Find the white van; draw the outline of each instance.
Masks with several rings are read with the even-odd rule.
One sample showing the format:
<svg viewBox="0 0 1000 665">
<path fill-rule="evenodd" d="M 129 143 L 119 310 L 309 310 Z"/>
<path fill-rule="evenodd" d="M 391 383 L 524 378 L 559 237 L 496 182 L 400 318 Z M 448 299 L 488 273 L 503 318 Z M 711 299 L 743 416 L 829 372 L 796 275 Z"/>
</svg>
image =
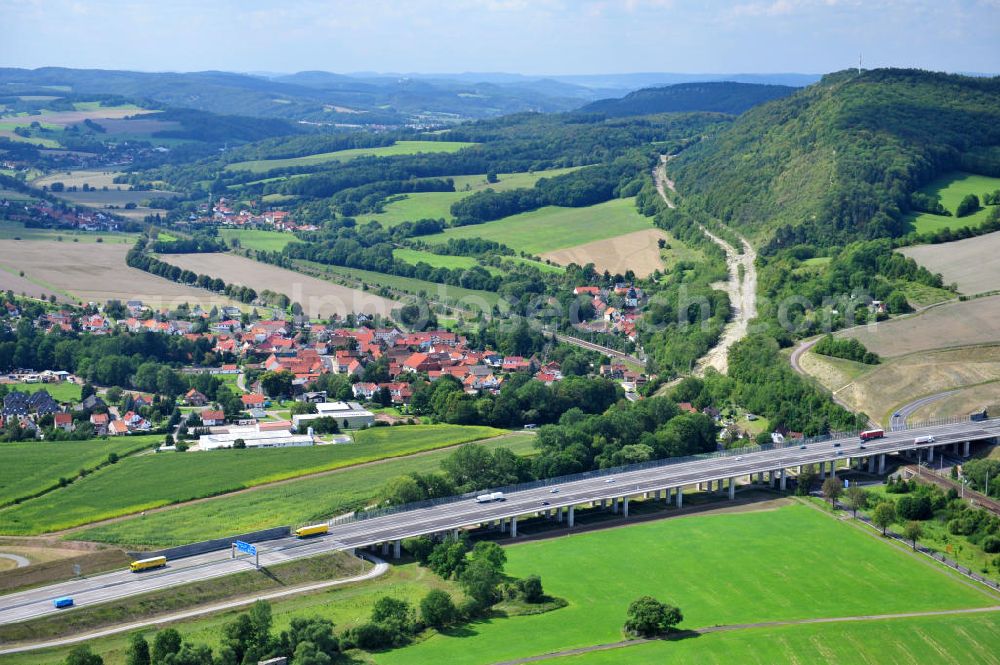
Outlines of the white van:
<svg viewBox="0 0 1000 665">
<path fill-rule="evenodd" d="M 921 444 L 934 443 L 936 439 L 932 436 L 928 435 L 926 436 L 921 436 L 914 439 L 914 444 L 917 445 Z"/>
</svg>

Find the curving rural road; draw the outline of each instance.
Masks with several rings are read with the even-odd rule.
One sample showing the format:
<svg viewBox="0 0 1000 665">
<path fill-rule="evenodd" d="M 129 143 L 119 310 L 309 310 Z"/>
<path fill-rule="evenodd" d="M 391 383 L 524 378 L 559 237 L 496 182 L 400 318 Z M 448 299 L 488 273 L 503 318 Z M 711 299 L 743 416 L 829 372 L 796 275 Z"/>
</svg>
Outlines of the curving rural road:
<svg viewBox="0 0 1000 665">
<path fill-rule="evenodd" d="M 747 334 L 749 321 L 757 316 L 757 276 L 755 265 L 757 254 L 748 241 L 740 235 L 739 239 L 743 245 L 741 253 L 729 243 L 699 224 L 702 232 L 725 251 L 729 278 L 726 282 L 712 285 L 717 289 L 725 291 L 729 297 L 731 312 L 730 320 L 725 326 L 717 344 L 696 362 L 694 375 L 702 375 L 711 367 L 725 374 L 728 368 L 728 353 L 730 348 Z M 667 155 L 661 155 L 661 163 L 653 171 L 656 188 L 668 207 L 675 208 L 675 204 L 667 195 L 667 189 L 676 192 L 673 182 L 666 175 Z"/>
</svg>

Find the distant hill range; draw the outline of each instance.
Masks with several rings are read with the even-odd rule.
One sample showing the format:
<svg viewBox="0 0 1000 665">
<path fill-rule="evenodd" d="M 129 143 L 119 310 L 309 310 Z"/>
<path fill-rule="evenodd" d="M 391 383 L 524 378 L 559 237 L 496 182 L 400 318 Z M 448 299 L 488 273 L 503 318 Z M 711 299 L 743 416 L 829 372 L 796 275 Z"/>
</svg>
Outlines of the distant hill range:
<svg viewBox="0 0 1000 665">
<path fill-rule="evenodd" d="M 799 88 L 789 86 L 730 82 L 694 82 L 673 85 L 665 87 L 644 89 L 633 92 L 620 99 L 604 99 L 583 106 L 579 111 L 605 114 L 612 117 L 619 117 L 671 112 L 715 112 L 738 115 L 759 104 L 791 95 Z"/>
<path fill-rule="evenodd" d="M 847 70 L 824 76 L 821 81 L 775 102 L 750 108 L 716 136 L 692 145 L 670 161 L 669 172 L 690 204 L 762 241 L 765 250 L 804 244 L 830 246 L 855 240 L 903 236 L 910 231 L 907 215 L 915 204 L 909 195 L 939 175 L 956 169 L 1000 177 L 1000 77 L 974 77 L 907 69 L 878 69 L 866 71 Z"/>
<path fill-rule="evenodd" d="M 659 73 L 583 76 L 528 76 L 498 73 L 422 74 L 333 73 L 312 70 L 293 74 L 254 74 L 211 71 L 185 73 L 79 69 L 47 67 L 38 69 L 0 68 L 0 97 L 24 95 L 115 95 L 167 107 L 188 108 L 220 114 L 232 114 L 347 126 L 430 125 L 523 112 L 556 112 L 572 110 L 587 102 L 621 96 L 640 88 L 696 80 L 717 80 L 728 76 Z M 774 75 L 729 75 L 732 80 L 757 83 L 805 85 L 818 79 L 813 75 L 778 74 Z"/>
</svg>

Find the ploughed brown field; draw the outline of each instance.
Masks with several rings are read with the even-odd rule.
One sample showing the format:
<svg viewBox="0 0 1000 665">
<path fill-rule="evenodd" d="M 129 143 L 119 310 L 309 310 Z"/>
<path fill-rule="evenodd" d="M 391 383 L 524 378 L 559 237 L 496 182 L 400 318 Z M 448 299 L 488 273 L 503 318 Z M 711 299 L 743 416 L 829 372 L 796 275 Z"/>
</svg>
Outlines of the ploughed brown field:
<svg viewBox="0 0 1000 665">
<path fill-rule="evenodd" d="M 398 303 L 373 293 L 352 289 L 293 271 L 231 254 L 174 254 L 161 256 L 162 260 L 182 268 L 220 278 L 226 282 L 251 287 L 259 293 L 265 289 L 284 294 L 302 306 L 305 314 L 312 318 L 329 318 L 333 313 L 342 317 L 349 313 L 359 313 L 388 315 Z"/>
</svg>

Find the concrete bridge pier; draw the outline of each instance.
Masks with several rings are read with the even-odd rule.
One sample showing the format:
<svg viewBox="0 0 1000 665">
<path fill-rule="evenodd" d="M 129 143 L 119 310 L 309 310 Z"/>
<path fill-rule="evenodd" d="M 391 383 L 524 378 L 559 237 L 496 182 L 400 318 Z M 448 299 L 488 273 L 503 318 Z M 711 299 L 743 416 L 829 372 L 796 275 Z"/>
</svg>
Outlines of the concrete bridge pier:
<svg viewBox="0 0 1000 665">
<path fill-rule="evenodd" d="M 510 530 L 511 538 L 517 538 L 517 516 L 510 518 Z"/>
<path fill-rule="evenodd" d="M 618 514 L 620 509 L 620 500 L 616 498 L 615 498 L 611 500 L 612 502 L 612 513 L 614 514 Z"/>
<path fill-rule="evenodd" d="M 672 496 L 672 489 L 670 488 L 666 488 L 665 492 L 665 503 L 669 506 Z"/>
<path fill-rule="evenodd" d="M 821 480 L 825 480 L 826 476 L 826 462 L 820 462 L 819 465 L 819 475 Z"/>
<path fill-rule="evenodd" d="M 927 458 L 928 463 L 930 463 L 934 461 L 934 452 L 935 446 L 932 445 L 927 448 L 928 453 Z"/>
<path fill-rule="evenodd" d="M 627 518 L 629 514 L 629 498 L 627 495 L 623 500 L 623 518 Z"/>
<path fill-rule="evenodd" d="M 683 504 L 683 488 L 679 486 L 676 490 L 676 504 L 677 508 L 682 508 Z"/>
<path fill-rule="evenodd" d="M 568 509 L 567 520 L 567 524 L 569 528 L 573 528 L 575 524 L 575 506 L 569 506 Z"/>
<path fill-rule="evenodd" d="M 389 552 L 389 542 L 383 542 L 381 545 L 381 552 L 383 556 L 387 556 Z"/>
<path fill-rule="evenodd" d="M 882 453 L 879 457 L 878 466 L 878 475 L 884 475 L 885 471 L 886 463 L 886 455 Z"/>
<path fill-rule="evenodd" d="M 780 469 L 780 483 L 779 488 L 781 491 L 785 491 L 787 486 L 787 475 L 785 469 Z"/>
<path fill-rule="evenodd" d="M 830 474 L 831 478 L 836 478 L 836 460 L 834 460 L 830 462 Z"/>
<path fill-rule="evenodd" d="M 971 453 L 970 448 L 971 442 L 966 440 L 963 444 L 963 448 L 962 457 L 967 458 L 969 457 Z"/>
<path fill-rule="evenodd" d="M 732 476 L 729 480 L 728 492 L 730 501 L 735 499 L 736 478 Z"/>
<path fill-rule="evenodd" d="M 398 539 L 393 542 L 393 555 L 394 559 L 401 559 L 401 540 Z"/>
<path fill-rule="evenodd" d="M 558 523 L 562 523 L 564 518 L 563 514 L 564 512 L 564 508 L 560 507 L 560 508 L 556 509 L 556 518 Z"/>
</svg>

